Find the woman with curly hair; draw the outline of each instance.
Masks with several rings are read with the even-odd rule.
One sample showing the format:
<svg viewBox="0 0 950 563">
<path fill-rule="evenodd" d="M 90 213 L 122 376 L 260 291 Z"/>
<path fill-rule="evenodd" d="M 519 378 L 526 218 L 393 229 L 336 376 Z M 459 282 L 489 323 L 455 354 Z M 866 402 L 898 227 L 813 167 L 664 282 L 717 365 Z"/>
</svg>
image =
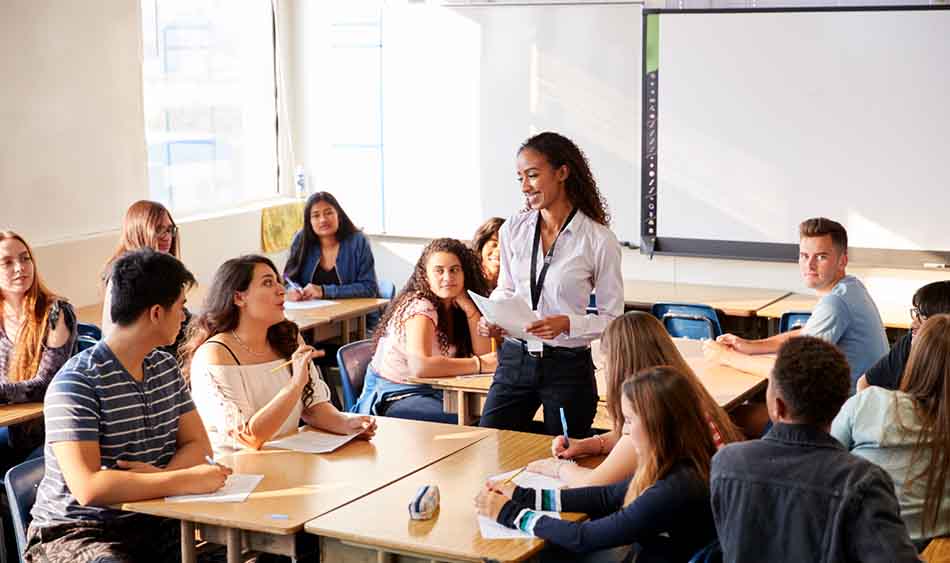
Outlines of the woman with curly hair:
<svg viewBox="0 0 950 563">
<path fill-rule="evenodd" d="M 571 437 L 588 437 L 598 398 L 590 345 L 613 319 L 623 313 L 623 288 L 620 245 L 609 227 L 609 213 L 583 153 L 572 141 L 557 133 L 543 132 L 526 140 L 517 153 L 517 172 L 520 188 L 526 199 L 526 209 L 506 221 L 499 231 L 501 265 L 497 287 L 490 296 L 494 300 L 513 298 L 524 300 L 539 318 L 524 329 L 535 338 L 528 341 L 506 338 L 499 354 L 499 364 L 482 413 L 481 426 L 519 430 L 528 426 L 539 406 L 543 404 L 545 432 L 554 435 L 562 433 L 561 415 L 563 411 Z M 483 336 L 504 336 L 502 329 L 483 320 L 478 329 Z M 597 314 L 586 314 L 590 293 L 595 292 Z"/>
<path fill-rule="evenodd" d="M 193 400 L 207 430 L 215 453 L 224 453 L 238 449 L 238 444 L 257 449 L 272 438 L 295 432 L 301 419 L 310 426 L 341 434 L 360 432 L 363 438 L 372 438 L 376 427 L 373 418 L 340 413 L 329 401 L 329 390 L 311 360 L 318 352 L 303 343 L 296 325 L 284 317 L 285 291 L 276 268 L 269 259 L 258 255 L 247 255 L 226 261 L 216 272 L 200 315 L 192 323 L 182 354 L 185 376 L 190 378 Z M 287 360 L 293 360 L 292 366 L 284 366 Z"/>
<path fill-rule="evenodd" d="M 387 309 L 373 335 L 377 345 L 375 353 L 367 369 L 362 393 L 354 408 L 356 412 L 439 422 L 456 423 L 456 415 L 443 413 L 442 392 L 427 385 L 409 383 L 409 377 L 437 377 L 478 373 L 491 373 L 495 368 L 495 354 L 490 352 L 490 339 L 478 335 L 477 326 L 482 316 L 468 294 L 469 290 L 482 295 L 487 293 L 479 259 L 462 243 L 454 239 L 443 238 L 432 241 L 423 251 L 409 280 Z"/>
</svg>

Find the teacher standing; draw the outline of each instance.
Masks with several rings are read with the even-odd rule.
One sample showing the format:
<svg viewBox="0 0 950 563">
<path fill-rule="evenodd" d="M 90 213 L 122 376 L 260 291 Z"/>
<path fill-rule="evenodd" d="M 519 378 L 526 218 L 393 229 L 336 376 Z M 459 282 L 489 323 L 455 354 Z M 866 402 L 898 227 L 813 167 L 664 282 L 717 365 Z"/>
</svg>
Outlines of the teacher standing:
<svg viewBox="0 0 950 563">
<path fill-rule="evenodd" d="M 525 431 L 539 406 L 543 404 L 545 433 L 562 434 L 560 411 L 563 407 L 569 433 L 573 437 L 588 437 L 595 413 L 598 397 L 590 344 L 623 309 L 623 289 L 620 245 L 610 229 L 607 206 L 598 189 L 584 154 L 572 141 L 557 133 L 543 132 L 526 140 L 517 153 L 517 173 L 527 208 L 505 222 L 499 233 L 501 265 L 497 287 L 491 295 L 492 300 L 513 297 L 524 299 L 540 318 L 525 330 L 544 341 L 541 349 L 506 335 L 498 359 L 498 364 L 481 419 L 481 426 Z M 495 336 L 504 335 L 503 331 L 483 318 L 478 328 L 482 335 Z M 585 314 L 591 292 L 596 296 L 597 314 Z"/>
</svg>

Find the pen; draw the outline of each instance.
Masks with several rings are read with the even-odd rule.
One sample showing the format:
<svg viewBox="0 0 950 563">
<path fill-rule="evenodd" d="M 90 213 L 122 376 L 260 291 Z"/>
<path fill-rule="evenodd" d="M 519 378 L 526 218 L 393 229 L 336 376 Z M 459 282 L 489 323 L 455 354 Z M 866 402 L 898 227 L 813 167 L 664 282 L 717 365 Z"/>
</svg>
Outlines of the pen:
<svg viewBox="0 0 950 563">
<path fill-rule="evenodd" d="M 564 448 L 569 448 L 569 443 L 568 430 L 564 408 L 560 406 L 560 417 L 563 431 L 564 443 Z"/>
<path fill-rule="evenodd" d="M 216 465 L 220 467 L 227 468 L 227 467 L 219 463 L 215 462 L 213 458 L 210 456 L 206 455 L 205 458 L 208 464 L 212 465 Z"/>
<path fill-rule="evenodd" d="M 302 291 L 303 289 L 289 277 L 285 276 L 285 281 L 287 284 L 290 290 L 293 290 Z"/>
</svg>

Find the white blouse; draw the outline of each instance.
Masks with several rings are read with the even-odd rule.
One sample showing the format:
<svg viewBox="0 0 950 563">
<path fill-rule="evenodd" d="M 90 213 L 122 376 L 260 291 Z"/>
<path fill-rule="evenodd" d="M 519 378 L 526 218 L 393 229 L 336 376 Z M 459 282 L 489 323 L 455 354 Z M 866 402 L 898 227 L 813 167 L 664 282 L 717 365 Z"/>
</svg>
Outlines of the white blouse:
<svg viewBox="0 0 950 563">
<path fill-rule="evenodd" d="M 570 331 L 545 342 L 550 345 L 568 347 L 585 347 L 598 338 L 609 322 L 623 313 L 624 301 L 620 246 L 615 235 L 606 227 L 592 220 L 579 210 L 556 241 L 554 252 L 542 289 L 537 311 L 542 318 L 555 315 L 567 315 L 570 320 Z M 531 307 L 530 273 L 531 257 L 539 212 L 527 211 L 509 218 L 502 226 L 499 233 L 500 257 L 500 269 L 497 287 L 490 298 L 522 297 Z M 595 294 L 598 314 L 585 314 L 591 292 Z M 537 271 L 539 275 L 544 262 L 543 248 L 538 244 Z"/>
<path fill-rule="evenodd" d="M 191 375 L 192 399 L 208 433 L 215 455 L 231 453 L 242 448 L 242 443 L 228 434 L 229 430 L 240 428 L 250 420 L 252 416 L 276 396 L 292 378 L 291 365 L 272 373 L 272 370 L 286 360 L 281 359 L 258 364 L 232 365 L 211 365 L 197 358 L 192 360 Z M 322 379 L 319 369 L 311 363 L 311 375 L 314 391 L 312 406 L 330 400 L 329 389 Z M 288 417 L 283 423 L 275 436 L 287 434 L 298 428 L 303 410 L 303 402 L 297 401 Z"/>
</svg>

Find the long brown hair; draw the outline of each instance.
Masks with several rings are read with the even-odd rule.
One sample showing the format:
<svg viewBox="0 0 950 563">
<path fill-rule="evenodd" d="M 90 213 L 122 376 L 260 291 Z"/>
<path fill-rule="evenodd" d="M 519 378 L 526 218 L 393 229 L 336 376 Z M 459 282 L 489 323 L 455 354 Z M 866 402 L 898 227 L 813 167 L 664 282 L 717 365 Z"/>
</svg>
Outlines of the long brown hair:
<svg viewBox="0 0 950 563">
<path fill-rule="evenodd" d="M 633 411 L 639 418 L 651 446 L 649 451 L 641 452 L 638 461 L 637 470 L 629 485 L 624 504 L 628 504 L 656 482 L 666 476 L 675 464 L 685 462 L 696 474 L 697 479 L 708 486 L 711 460 L 716 451 L 706 418 L 695 406 L 699 400 L 694 386 L 683 373 L 671 366 L 656 366 L 638 372 L 625 381 L 622 388 L 623 395 L 628 400 Z"/>
<path fill-rule="evenodd" d="M 434 240 L 425 247 L 415 266 L 412 274 L 406 284 L 389 305 L 379 322 L 373 336 L 375 344 L 385 334 L 390 321 L 396 323 L 396 333 L 405 323 L 405 312 L 415 299 L 420 298 L 428 300 L 437 309 L 441 301 L 430 288 L 426 274 L 426 266 L 430 257 L 437 252 L 451 253 L 458 258 L 462 268 L 464 279 L 464 291 L 472 291 L 483 296 L 488 296 L 488 288 L 482 272 L 480 258 L 470 249 L 458 240 L 449 238 L 442 238 Z M 456 357 L 470 357 L 473 352 L 467 319 L 464 312 L 457 307 L 451 307 L 451 315 L 439 314 L 436 334 L 442 353 L 447 354 L 451 345 L 456 345 Z M 451 341 L 448 334 L 452 335 Z"/>
<path fill-rule="evenodd" d="M 607 204 L 599 190 L 586 157 L 582 150 L 571 140 L 555 132 L 542 132 L 526 140 L 519 149 L 519 153 L 529 148 L 544 156 L 550 165 L 555 169 L 563 165 L 570 170 L 564 185 L 570 203 L 594 221 L 605 226 L 609 226 L 610 216 Z"/>
<path fill-rule="evenodd" d="M 607 409 L 612 419 L 614 431 L 620 432 L 623 416 L 621 406 L 621 388 L 627 377 L 643 369 L 659 365 L 668 365 L 684 375 L 693 387 L 698 399 L 699 410 L 716 426 L 724 443 L 742 441 L 744 437 L 725 411 L 717 404 L 682 356 L 660 321 L 647 312 L 631 311 L 613 320 L 606 328 L 601 337 L 601 345 L 606 348 L 605 366 L 607 389 Z"/>
<path fill-rule="evenodd" d="M 106 281 L 109 277 L 111 266 L 116 259 L 127 251 L 143 248 L 159 249 L 156 234 L 163 219 L 166 215 L 175 227 L 176 225 L 170 213 L 161 203 L 147 200 L 139 200 L 129 207 L 124 218 L 119 243 L 111 258 L 107 261 L 101 275 L 101 280 Z M 172 244 L 169 253 L 173 256 L 180 259 L 179 250 L 179 239 L 177 232 L 173 237 Z"/>
<path fill-rule="evenodd" d="M 54 302 L 61 299 L 47 288 L 40 277 L 34 254 L 30 246 L 23 237 L 12 230 L 0 231 L 0 240 L 15 239 L 25 246 L 33 266 L 33 283 L 25 294 L 23 303 L 24 319 L 14 345 L 13 359 L 6 375 L 10 381 L 23 381 L 31 379 L 36 376 L 42 356 L 42 349 L 48 330 L 49 313 Z M 0 302 L 3 297 L 0 291 Z"/>
<path fill-rule="evenodd" d="M 913 468 L 923 465 L 922 471 L 908 480 L 908 488 L 921 479 L 925 484 L 924 503 L 922 517 L 922 530 L 933 530 L 936 526 L 950 473 L 950 314 L 937 314 L 927 319 L 913 338 L 911 352 L 900 385 L 900 390 L 911 396 L 921 429 L 916 441 L 909 466 Z M 898 417 L 898 425 L 904 432 L 908 431 Z"/>
<path fill-rule="evenodd" d="M 234 302 L 235 293 L 246 291 L 250 285 L 256 264 L 264 264 L 272 270 L 276 278 L 280 279 L 276 266 L 268 258 L 258 255 L 245 255 L 225 261 L 216 271 L 202 307 L 202 313 L 193 319 L 189 326 L 187 339 L 181 349 L 181 361 L 183 374 L 189 380 L 191 360 L 198 348 L 215 335 L 234 330 L 238 325 L 240 317 L 240 309 Z M 287 319 L 269 327 L 267 333 L 267 342 L 280 356 L 289 359 L 298 346 L 298 337 L 299 329 L 295 323 Z M 302 401 L 305 406 L 310 406 L 314 393 L 312 379 L 303 390 Z"/>
</svg>

